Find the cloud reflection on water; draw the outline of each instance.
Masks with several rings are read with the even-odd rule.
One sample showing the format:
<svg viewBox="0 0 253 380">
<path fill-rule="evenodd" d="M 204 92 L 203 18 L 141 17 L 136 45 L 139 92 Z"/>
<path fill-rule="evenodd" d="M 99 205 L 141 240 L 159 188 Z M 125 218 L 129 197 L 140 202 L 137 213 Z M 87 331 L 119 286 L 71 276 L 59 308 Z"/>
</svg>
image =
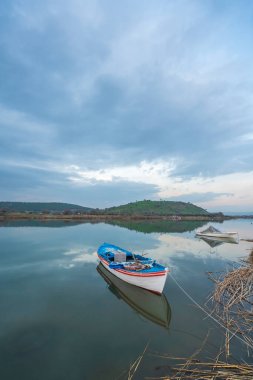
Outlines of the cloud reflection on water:
<svg viewBox="0 0 253 380">
<path fill-rule="evenodd" d="M 64 266 L 62 266 L 66 269 L 70 269 L 76 266 L 78 262 L 79 263 L 97 263 L 98 260 L 96 251 L 94 251 L 91 253 L 86 252 L 89 251 L 82 248 L 72 248 L 65 252 L 64 253 L 65 256 L 70 257 L 71 263 Z"/>
</svg>

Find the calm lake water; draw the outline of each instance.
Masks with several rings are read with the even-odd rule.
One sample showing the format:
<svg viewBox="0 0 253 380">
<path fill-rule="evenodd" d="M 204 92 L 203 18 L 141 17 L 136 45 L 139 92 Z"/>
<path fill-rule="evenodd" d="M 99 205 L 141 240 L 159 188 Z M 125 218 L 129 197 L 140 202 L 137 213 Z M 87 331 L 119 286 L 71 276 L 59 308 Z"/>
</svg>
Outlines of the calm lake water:
<svg viewBox="0 0 253 380">
<path fill-rule="evenodd" d="M 17 222 L 4 224 L 0 229 L 0 380 L 43 380 L 126 379 L 129 367 L 143 351 L 148 343 L 148 348 L 134 379 L 166 375 L 168 360 L 159 356 L 165 354 L 176 356 L 190 355 L 200 348 L 209 331 L 208 338 L 201 355 L 215 358 L 223 342 L 224 331 L 190 300 L 178 285 L 182 286 L 197 303 L 204 306 L 213 289 L 213 285 L 205 272 L 212 271 L 216 272 L 231 269 L 231 263 L 247 256 L 253 247 L 253 243 L 242 241 L 238 244 L 227 244 L 211 247 L 205 242 L 194 237 L 196 228 L 207 224 L 192 222 L 124 223 L 120 225 L 104 224 L 37 223 Z M 98 268 L 96 249 L 104 242 L 109 242 L 140 253 L 144 253 L 169 267 L 173 277 L 168 276 L 163 297 L 114 281 Z M 235 220 L 213 225 L 219 229 L 239 231 L 240 238 L 253 238 L 253 220 Z M 252 358 L 248 356 L 246 347 L 234 338 L 231 343 L 231 351 L 236 360 L 252 362 Z"/>
</svg>

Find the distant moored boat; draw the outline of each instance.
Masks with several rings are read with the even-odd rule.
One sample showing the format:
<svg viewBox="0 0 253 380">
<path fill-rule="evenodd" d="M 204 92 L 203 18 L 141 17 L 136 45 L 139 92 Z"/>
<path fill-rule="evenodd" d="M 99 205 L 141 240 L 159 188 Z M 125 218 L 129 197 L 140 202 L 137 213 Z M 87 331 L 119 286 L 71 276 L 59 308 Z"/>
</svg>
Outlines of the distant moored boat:
<svg viewBox="0 0 253 380">
<path fill-rule="evenodd" d="M 209 239 L 220 240 L 226 241 L 237 242 L 239 241 L 239 237 L 237 232 L 222 232 L 212 226 L 209 226 L 208 228 L 202 231 L 197 231 L 196 234 L 197 237 L 205 237 Z"/>
</svg>

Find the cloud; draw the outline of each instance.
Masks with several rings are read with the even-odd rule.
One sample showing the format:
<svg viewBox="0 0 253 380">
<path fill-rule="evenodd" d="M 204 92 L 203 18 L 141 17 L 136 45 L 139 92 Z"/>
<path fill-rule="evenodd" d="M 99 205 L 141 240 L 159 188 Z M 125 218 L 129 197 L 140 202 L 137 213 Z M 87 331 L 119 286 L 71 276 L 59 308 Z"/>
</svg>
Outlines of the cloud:
<svg viewBox="0 0 253 380">
<path fill-rule="evenodd" d="M 7 195 L 8 181 L 12 184 L 11 196 L 15 199 L 22 198 L 48 197 L 50 192 L 53 198 L 58 195 L 62 200 L 77 199 L 83 204 L 94 203 L 99 199 L 97 189 L 92 196 L 91 188 L 100 189 L 100 205 L 114 199 L 115 203 L 128 198 L 119 194 L 129 186 L 129 201 L 143 190 L 143 197 L 170 197 L 204 193 L 198 200 L 213 207 L 215 203 L 219 207 L 240 198 L 245 206 L 251 201 L 250 195 L 227 180 L 245 177 L 245 188 L 250 189 L 253 157 L 251 146 L 253 114 L 253 85 L 251 40 L 253 7 L 249 4 L 246 9 L 239 2 L 187 1 L 130 2 L 124 3 L 73 0 L 71 4 L 46 0 L 41 4 L 28 0 L 4 0 L 0 6 L 0 44 L 1 48 L 0 71 L 1 88 L 0 93 L 0 155 L 7 189 L 1 189 L 0 198 Z M 211 189 L 203 186 L 211 179 L 215 185 Z M 218 198 L 211 200 L 211 194 L 219 194 Z M 232 191 L 235 197 L 227 196 Z"/>
<path fill-rule="evenodd" d="M 211 177 L 206 177 L 202 176 L 190 178 L 189 180 L 182 180 L 174 184 L 173 189 L 169 187 L 160 190 L 161 197 L 168 198 L 181 196 L 186 197 L 188 194 L 190 199 L 193 194 L 199 193 L 199 200 L 195 202 L 200 206 L 215 211 L 219 211 L 231 209 L 237 210 L 239 209 L 247 211 L 252 207 L 253 199 L 252 194 L 250 190 L 253 185 L 253 172 L 233 172 L 235 173 Z M 208 188 L 209 192 L 206 194 L 206 190 Z M 204 196 L 200 195 L 204 193 Z"/>
<path fill-rule="evenodd" d="M 1 131 L 0 129 L 1 144 L 0 159 L 5 160 L 11 159 L 17 161 L 17 164 L 21 158 L 23 160 L 28 158 L 32 161 L 41 157 L 45 158 L 50 156 L 50 146 L 52 147 L 55 137 L 55 129 L 53 123 L 46 123 L 25 113 L 8 108 L 0 104 L 0 121 Z"/>
<path fill-rule="evenodd" d="M 233 193 L 222 193 L 208 192 L 204 193 L 195 193 L 183 194 L 179 196 L 170 197 L 168 200 L 175 201 L 179 201 L 195 203 L 200 203 L 207 202 L 211 201 L 216 200 L 220 197 L 224 197 L 225 196 L 230 197 L 234 195 Z"/>
<path fill-rule="evenodd" d="M 253 139 L 253 132 L 251 133 L 249 133 L 241 136 L 239 140 L 239 142 L 246 143 L 250 143 Z"/>
<path fill-rule="evenodd" d="M 143 195 L 150 199 L 155 199 L 158 189 L 156 184 L 152 183 L 145 183 L 129 180 L 118 179 L 116 182 L 112 179 L 111 181 L 100 181 L 91 176 L 88 181 L 73 181 L 70 176 L 72 172 L 59 165 L 54 166 L 49 163 L 38 163 L 33 166 L 23 162 L 18 165 L 14 165 L 10 163 L 6 163 L 4 167 L 0 169 L 0 173 L 2 186 L 1 191 L 1 200 L 30 201 L 50 201 L 74 203 L 89 207 L 108 207 L 143 199 Z"/>
<path fill-rule="evenodd" d="M 171 162 L 158 161 L 156 162 L 150 162 L 142 161 L 139 165 L 123 166 L 117 166 L 106 168 L 99 170 L 84 170 L 76 166 L 71 166 L 66 169 L 74 173 L 68 178 L 75 183 L 86 183 L 98 181 L 105 182 L 120 181 L 124 180 L 143 183 L 152 184 L 159 182 L 161 183 L 162 180 L 167 180 L 175 169 L 176 165 L 175 161 L 171 160 Z"/>
<path fill-rule="evenodd" d="M 78 262 L 87 263 L 97 263 L 98 261 L 97 251 L 91 253 L 83 252 L 83 249 L 77 248 L 76 249 L 72 249 L 64 253 L 65 256 L 71 256 L 71 267 L 75 265 L 75 263 L 80 263 Z"/>
</svg>

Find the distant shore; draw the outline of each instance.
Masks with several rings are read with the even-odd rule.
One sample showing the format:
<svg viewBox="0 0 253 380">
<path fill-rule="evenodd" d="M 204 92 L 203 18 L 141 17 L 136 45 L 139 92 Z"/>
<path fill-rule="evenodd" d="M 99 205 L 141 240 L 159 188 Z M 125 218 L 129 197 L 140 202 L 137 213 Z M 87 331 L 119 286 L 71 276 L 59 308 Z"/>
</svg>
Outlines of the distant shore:
<svg viewBox="0 0 253 380">
<path fill-rule="evenodd" d="M 253 215 L 238 215 L 230 216 L 222 215 L 144 215 L 116 214 L 62 214 L 40 213 L 14 213 L 7 213 L 0 215 L 0 221 L 21 220 L 40 220 L 44 221 L 51 220 L 74 221 L 89 221 L 87 220 L 95 221 L 120 220 L 159 220 L 178 221 L 182 220 L 185 221 L 189 220 L 198 221 L 221 221 L 233 219 L 253 219 Z"/>
</svg>

